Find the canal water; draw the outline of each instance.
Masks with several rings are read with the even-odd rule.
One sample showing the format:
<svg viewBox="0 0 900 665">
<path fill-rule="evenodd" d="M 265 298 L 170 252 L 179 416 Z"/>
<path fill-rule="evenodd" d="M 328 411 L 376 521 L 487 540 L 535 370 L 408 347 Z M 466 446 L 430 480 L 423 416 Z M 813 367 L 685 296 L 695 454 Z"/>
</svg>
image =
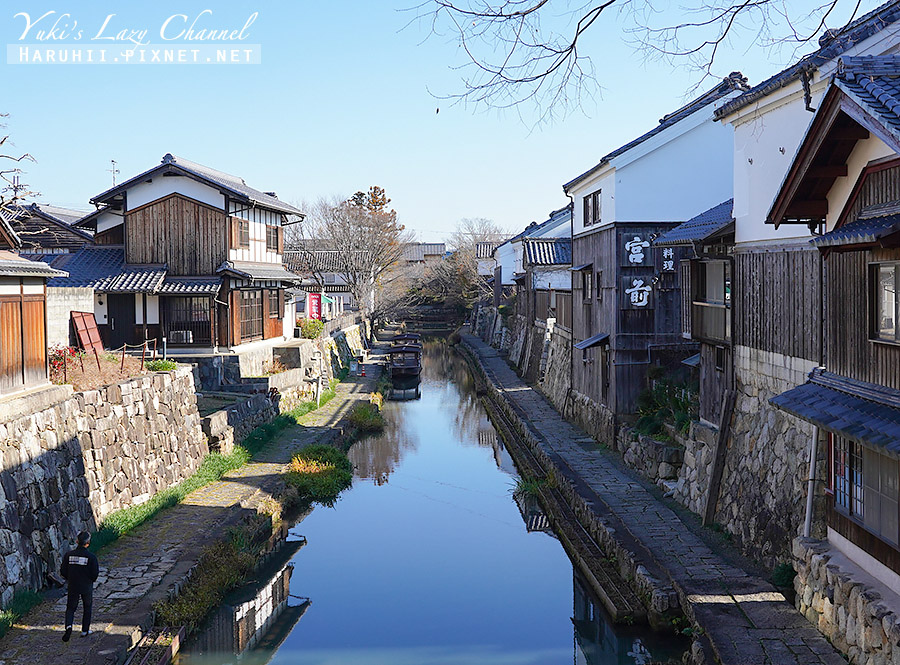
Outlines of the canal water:
<svg viewBox="0 0 900 665">
<path fill-rule="evenodd" d="M 679 660 L 686 644 L 642 627 L 610 627 L 598 602 L 586 591 L 557 539 L 546 528 L 546 519 L 533 501 L 516 501 L 512 493 L 517 477 L 515 465 L 485 414 L 463 360 L 444 343 L 426 343 L 420 398 L 388 402 L 385 409 L 388 426 L 384 434 L 358 442 L 349 453 L 357 471 L 352 485 L 332 509 L 318 507 L 292 529 L 293 546 L 282 557 L 288 565 L 270 565 L 274 588 L 289 577 L 288 607 L 267 629 L 259 644 L 238 659 L 233 653 L 213 653 L 215 641 L 201 636 L 180 659 L 179 665 L 221 665 L 228 663 L 295 665 L 540 665 L 567 663 L 598 665 L 630 665 Z M 250 584 L 247 599 L 266 587 L 266 579 Z M 276 607 L 280 596 L 268 603 Z"/>
</svg>

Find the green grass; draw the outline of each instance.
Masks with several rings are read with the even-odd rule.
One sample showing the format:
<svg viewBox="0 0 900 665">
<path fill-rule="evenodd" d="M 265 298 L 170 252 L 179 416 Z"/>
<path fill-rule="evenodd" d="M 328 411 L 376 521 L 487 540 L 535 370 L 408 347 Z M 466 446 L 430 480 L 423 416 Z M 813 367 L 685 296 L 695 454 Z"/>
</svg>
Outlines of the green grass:
<svg viewBox="0 0 900 665">
<path fill-rule="evenodd" d="M 286 429 L 299 423 L 301 418 L 318 407 L 315 401 L 303 402 L 290 411 L 278 416 L 270 422 L 255 428 L 230 455 L 209 454 L 195 473 L 177 485 L 159 492 L 147 502 L 111 513 L 102 523 L 92 538 L 91 550 L 97 551 L 138 527 L 161 511 L 176 505 L 192 492 L 220 479 L 227 472 L 244 466 L 264 447 Z M 333 379 L 328 390 L 322 393 L 320 404 L 325 405 L 336 396 L 335 388 L 340 379 Z"/>
<path fill-rule="evenodd" d="M 517 480 L 512 492 L 515 497 L 526 496 L 531 496 L 538 497 L 542 488 L 551 486 L 547 478 L 535 478 L 531 477 L 525 478 L 520 477 Z"/>
<path fill-rule="evenodd" d="M 177 369 L 177 363 L 170 360 L 157 359 L 155 360 L 151 360 L 146 363 L 147 370 L 155 372 L 158 371 L 171 371 Z"/>
<path fill-rule="evenodd" d="M 8 607 L 0 611 L 0 637 L 4 636 L 16 621 L 17 621 L 31 609 L 42 601 L 42 596 L 36 592 L 30 591 L 20 591 L 15 593 L 11 602 Z"/>
<path fill-rule="evenodd" d="M 344 452 L 336 448 L 325 445 L 313 445 L 305 448 L 295 455 L 285 478 L 288 484 L 296 490 L 300 501 L 307 504 L 317 503 L 330 507 L 336 502 L 341 492 L 352 484 L 352 464 Z"/>
<path fill-rule="evenodd" d="M 229 538 L 215 543 L 205 550 L 185 587 L 173 598 L 161 602 L 155 606 L 157 616 L 156 621 L 157 625 L 186 626 L 189 633 L 197 629 L 211 610 L 220 605 L 227 593 L 243 583 L 254 569 L 259 557 L 260 550 L 256 536 L 260 528 L 259 524 L 249 523 L 232 531 Z"/>
<path fill-rule="evenodd" d="M 385 426 L 385 420 L 376 404 L 360 402 L 353 406 L 348 416 L 348 422 L 359 431 L 364 432 L 377 432 L 383 430 Z"/>
</svg>

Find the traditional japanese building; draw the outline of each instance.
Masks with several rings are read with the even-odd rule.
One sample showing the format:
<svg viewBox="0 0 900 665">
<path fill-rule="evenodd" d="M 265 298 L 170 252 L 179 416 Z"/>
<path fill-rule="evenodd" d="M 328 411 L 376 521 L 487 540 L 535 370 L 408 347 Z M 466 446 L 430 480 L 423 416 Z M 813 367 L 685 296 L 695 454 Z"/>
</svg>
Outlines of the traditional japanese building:
<svg viewBox="0 0 900 665">
<path fill-rule="evenodd" d="M 91 199 L 98 209 L 77 224 L 92 231 L 95 244 L 74 255 L 68 264 L 70 278 L 54 280 L 54 286 L 91 286 L 95 291 L 95 317 L 106 345 L 113 348 L 164 337 L 169 346 L 196 349 L 235 349 L 243 345 L 293 335 L 294 317 L 285 305 L 284 288 L 300 280 L 282 265 L 283 228 L 304 218 L 300 210 L 278 199 L 273 192 L 263 192 L 248 186 L 243 179 L 167 154 L 158 165 Z"/>
<path fill-rule="evenodd" d="M 647 387 L 647 373 L 650 365 L 670 365 L 696 352 L 696 345 L 683 336 L 681 286 L 678 274 L 681 260 L 688 256 L 687 248 L 678 246 L 654 247 L 653 240 L 733 195 L 732 132 L 712 118 L 716 102 L 738 95 L 747 85 L 741 73 L 733 73 L 716 87 L 662 119 L 657 127 L 605 156 L 597 165 L 564 185 L 564 191 L 573 199 L 572 238 L 573 349 L 572 358 L 572 413 L 591 434 L 607 442 L 614 440 L 621 417 L 634 413 L 639 394 Z"/>
</svg>

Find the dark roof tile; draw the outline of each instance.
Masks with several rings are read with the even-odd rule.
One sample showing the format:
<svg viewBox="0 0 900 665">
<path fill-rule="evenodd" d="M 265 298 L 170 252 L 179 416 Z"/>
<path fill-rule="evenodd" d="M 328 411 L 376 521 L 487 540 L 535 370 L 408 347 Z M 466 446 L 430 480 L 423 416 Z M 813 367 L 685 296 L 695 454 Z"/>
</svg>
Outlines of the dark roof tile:
<svg viewBox="0 0 900 665">
<path fill-rule="evenodd" d="M 688 245 L 694 242 L 699 242 L 725 230 L 734 223 L 733 212 L 733 198 L 718 205 L 675 227 L 661 236 L 653 243 L 658 246 L 677 245 Z"/>
</svg>

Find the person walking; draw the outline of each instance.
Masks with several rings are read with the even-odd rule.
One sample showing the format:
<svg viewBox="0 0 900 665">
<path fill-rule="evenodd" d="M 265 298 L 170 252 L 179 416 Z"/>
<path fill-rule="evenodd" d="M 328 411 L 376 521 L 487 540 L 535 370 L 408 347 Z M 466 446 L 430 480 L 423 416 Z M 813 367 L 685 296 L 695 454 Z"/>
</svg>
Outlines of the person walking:
<svg viewBox="0 0 900 665">
<path fill-rule="evenodd" d="M 91 533 L 82 531 L 77 535 L 77 547 L 64 555 L 60 571 L 63 578 L 68 581 L 68 594 L 65 618 L 65 631 L 62 638 L 63 642 L 68 642 L 71 636 L 77 604 L 80 598 L 83 607 L 82 628 L 81 636 L 85 637 L 91 633 L 90 628 L 92 609 L 93 584 L 99 576 L 99 564 L 96 555 L 88 550 L 91 539 Z"/>
</svg>

